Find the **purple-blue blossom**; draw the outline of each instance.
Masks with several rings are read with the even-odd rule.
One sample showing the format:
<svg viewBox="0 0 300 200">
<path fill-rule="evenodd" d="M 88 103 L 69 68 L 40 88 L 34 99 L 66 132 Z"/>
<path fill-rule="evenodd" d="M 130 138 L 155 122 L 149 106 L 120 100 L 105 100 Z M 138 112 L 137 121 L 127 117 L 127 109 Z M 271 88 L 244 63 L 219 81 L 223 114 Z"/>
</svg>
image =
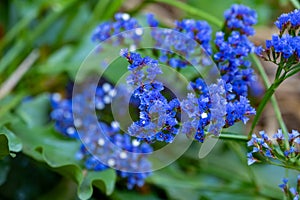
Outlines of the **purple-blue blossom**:
<svg viewBox="0 0 300 200">
<path fill-rule="evenodd" d="M 227 112 L 226 108 L 227 104 L 226 96 L 225 83 L 222 79 L 219 79 L 217 83 L 218 84 L 213 84 L 209 85 L 210 103 L 211 103 L 210 110 L 210 116 L 211 114 L 210 120 L 211 122 L 208 129 L 208 132 L 216 136 L 218 136 L 219 135 L 221 130 L 224 126 L 226 122 L 225 121 Z"/>
<path fill-rule="evenodd" d="M 266 48 L 265 50 L 271 57 L 271 53 L 274 52 L 276 56 L 275 59 L 273 56 L 272 59 L 275 60 L 281 55 L 283 56 L 283 58 L 287 59 L 293 56 L 294 56 L 299 59 L 300 57 L 300 49 L 299 44 L 300 40 L 300 36 L 296 36 L 294 37 L 289 34 L 283 34 L 282 36 L 275 34 L 273 34 L 271 40 L 266 40 Z"/>
<path fill-rule="evenodd" d="M 283 183 L 278 186 L 282 189 L 282 191 L 288 190 L 287 189 L 288 179 L 287 178 L 283 178 L 282 181 Z"/>
<path fill-rule="evenodd" d="M 228 102 L 227 105 L 226 109 L 227 109 L 226 123 L 228 126 L 232 126 L 235 122 L 240 121 L 241 121 L 245 124 L 249 119 L 249 116 L 254 115 L 255 115 L 256 111 L 255 110 L 250 104 L 249 100 L 245 97 L 244 96 L 240 96 L 240 100 L 237 100 L 233 102 Z"/>
<path fill-rule="evenodd" d="M 162 73 L 157 61 L 149 57 L 142 57 L 139 53 L 129 52 L 126 48 L 120 51 L 120 55 L 126 58 L 129 63 L 128 69 L 131 73 L 127 76 L 127 82 L 129 85 L 133 85 L 138 88 L 133 91 L 133 96 L 139 100 L 138 110 L 139 108 L 139 120 L 132 123 L 132 124 L 128 129 L 129 134 L 149 143 L 156 141 L 163 141 L 169 143 L 173 141 L 178 131 L 177 127 L 179 126 L 176 117 L 176 113 L 179 112 L 179 102 L 175 99 L 168 101 L 161 93 L 164 88 L 163 84 L 159 81 L 156 80 L 156 76 Z"/>
<path fill-rule="evenodd" d="M 150 13 L 149 12 L 146 16 L 148 25 L 151 27 L 158 27 L 159 23 L 157 19 L 155 19 L 154 14 Z"/>
<path fill-rule="evenodd" d="M 279 16 L 275 24 L 282 34 L 282 32 L 283 32 L 288 28 L 296 30 L 300 27 L 300 11 L 299 9 L 295 9 L 295 10 L 289 13 L 285 13 Z"/>
<path fill-rule="evenodd" d="M 267 40 L 265 44 L 266 48 L 255 53 L 258 55 L 268 61 L 275 63 L 280 68 L 285 67 L 284 71 L 290 71 L 288 70 L 293 69 L 294 65 L 299 64 L 300 54 L 300 45 L 299 47 L 300 39 L 299 33 L 300 23 L 300 10 L 295 10 L 289 13 L 285 13 L 280 16 L 275 23 L 275 24 L 281 32 L 278 34 L 273 34 L 271 39 Z M 265 55 L 261 53 L 265 51 Z"/>
<path fill-rule="evenodd" d="M 287 178 L 283 178 L 282 181 L 282 183 L 278 185 L 279 187 L 282 191 L 287 199 L 299 200 L 300 194 L 299 196 L 300 182 L 299 176 L 298 174 L 297 185 L 296 183 L 295 187 L 291 187 L 290 183 L 289 185 L 289 180 Z"/>
<path fill-rule="evenodd" d="M 251 149 L 250 153 L 259 153 L 265 160 L 272 159 L 276 160 L 280 162 L 285 163 L 289 160 L 289 162 L 297 164 L 296 162 L 298 161 L 297 156 L 299 156 L 300 151 L 299 146 L 299 141 L 300 135 L 298 131 L 294 130 L 287 134 L 288 136 L 288 142 L 289 146 L 286 146 L 284 142 L 285 138 L 283 133 L 280 129 L 271 137 L 269 137 L 266 132 L 262 131 L 260 131 L 258 135 L 254 134 L 252 136 L 250 140 L 248 141 L 247 146 Z"/>
<path fill-rule="evenodd" d="M 139 23 L 135 18 L 131 18 L 129 14 L 125 13 L 116 13 L 113 21 L 106 21 L 97 26 L 92 35 L 92 41 L 97 42 L 101 42 L 108 39 L 113 36 L 117 36 L 117 40 L 113 43 L 117 45 L 125 41 L 125 39 L 131 39 L 136 45 L 140 42 L 143 31 L 140 24 Z M 123 32 L 125 31 L 129 31 L 130 32 Z"/>
<path fill-rule="evenodd" d="M 178 31 L 184 34 L 192 39 L 196 41 L 201 45 L 208 55 L 211 55 L 212 52 L 210 44 L 211 36 L 212 31 L 210 25 L 205 21 L 198 20 L 198 21 L 191 19 L 183 19 L 185 20 L 175 22 L 175 28 L 174 30 Z"/>
<path fill-rule="evenodd" d="M 227 96 L 235 98 L 234 94 L 241 95 L 246 97 L 248 94 L 248 88 L 256 79 L 254 71 L 251 67 L 251 63 L 246 59 L 249 54 L 254 52 L 255 48 L 252 42 L 248 39 L 246 35 L 243 35 L 236 31 L 232 31 L 226 39 L 224 32 L 217 32 L 215 42 L 218 51 L 214 55 L 214 59 L 220 71 L 222 78 L 226 83 L 230 83 L 232 86 L 232 96 Z"/>
<path fill-rule="evenodd" d="M 161 29 L 153 28 L 151 34 L 154 40 L 156 49 L 158 53 L 159 61 L 167 64 L 174 68 L 183 68 L 191 64 L 211 64 L 207 60 L 207 55 L 211 55 L 212 52 L 210 44 L 211 36 L 211 29 L 207 22 L 203 21 L 198 21 L 191 19 L 183 19 L 185 20 L 175 22 L 175 27 L 173 30 Z"/>
<path fill-rule="evenodd" d="M 231 30 L 235 30 L 241 32 L 239 33 L 244 34 L 248 36 L 253 35 L 254 35 L 255 32 L 253 27 L 251 27 L 257 23 L 257 13 L 252 9 L 246 6 L 237 4 L 233 4 L 235 5 L 232 5 L 230 9 L 229 9 L 224 12 L 225 22 L 225 27 Z"/>
<path fill-rule="evenodd" d="M 257 161 L 253 156 L 253 154 L 251 153 L 247 153 L 247 161 L 248 165 L 251 165 Z"/>
</svg>

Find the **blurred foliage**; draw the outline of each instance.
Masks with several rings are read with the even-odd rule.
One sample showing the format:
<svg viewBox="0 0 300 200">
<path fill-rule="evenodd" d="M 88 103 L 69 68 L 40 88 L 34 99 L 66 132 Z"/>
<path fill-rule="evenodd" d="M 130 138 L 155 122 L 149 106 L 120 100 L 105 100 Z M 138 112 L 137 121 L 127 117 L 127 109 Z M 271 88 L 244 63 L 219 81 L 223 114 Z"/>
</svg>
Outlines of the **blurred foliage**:
<svg viewBox="0 0 300 200">
<path fill-rule="evenodd" d="M 153 173 L 143 188 L 131 191 L 126 190 L 122 185 L 115 185 L 117 180 L 115 171 L 92 172 L 84 169 L 82 163 L 74 158 L 80 144 L 76 141 L 68 139 L 62 136 L 54 130 L 53 125 L 49 120 L 50 105 L 48 92 L 63 91 L 68 81 L 74 78 L 79 67 L 83 60 L 94 47 L 90 39 L 91 32 L 96 25 L 102 21 L 111 18 L 116 11 L 125 10 L 122 6 L 127 1 L 117 0 L 92 0 L 88 1 L 70 0 L 56 0 L 52 1 L 40 0 L 2 0 L 0 4 L 0 80 L 1 84 L 11 75 L 32 50 L 38 49 L 40 53 L 38 61 L 23 78 L 12 93 L 0 101 L 0 199 L 87 199 L 91 198 L 100 199 L 201 199 L 281 199 L 281 193 L 277 185 L 284 173 L 280 168 L 274 167 L 258 166 L 254 169 L 247 166 L 245 158 L 246 148 L 235 143 L 227 142 L 221 142 L 207 158 L 200 160 L 196 157 L 200 145 L 194 144 L 184 156 L 175 163 L 164 169 Z M 186 0 L 187 4 L 208 12 L 220 19 L 223 17 L 223 11 L 233 3 L 242 3 L 257 10 L 259 18 L 259 26 L 270 25 L 275 17 L 284 10 L 288 10 L 290 6 L 289 1 L 285 0 L 278 1 L 250 0 L 214 0 Z M 117 73 L 107 71 L 107 78 L 113 81 L 116 77 Z M 117 66 L 124 61 L 116 60 L 113 65 Z M 194 17 L 187 14 L 186 17 Z M 126 10 L 130 12 L 135 10 Z"/>
</svg>

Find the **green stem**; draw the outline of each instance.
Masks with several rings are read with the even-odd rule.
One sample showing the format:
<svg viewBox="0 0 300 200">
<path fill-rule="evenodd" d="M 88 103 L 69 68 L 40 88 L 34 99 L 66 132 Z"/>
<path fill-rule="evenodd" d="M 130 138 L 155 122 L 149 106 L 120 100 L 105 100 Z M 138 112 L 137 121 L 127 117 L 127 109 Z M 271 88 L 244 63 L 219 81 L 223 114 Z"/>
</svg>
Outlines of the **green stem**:
<svg viewBox="0 0 300 200">
<path fill-rule="evenodd" d="M 255 117 L 252 124 L 251 129 L 248 135 L 249 139 L 250 138 L 252 134 L 254 129 L 257 124 L 260 117 L 264 108 L 274 93 L 275 91 L 282 82 L 284 80 L 284 76 L 282 79 L 282 77 L 279 79 L 275 80 L 275 82 L 269 87 L 260 103 L 257 109 Z"/>
<path fill-rule="evenodd" d="M 218 138 L 226 140 L 233 140 L 242 142 L 246 142 L 248 141 L 248 137 L 246 135 L 242 135 L 234 134 L 226 132 L 223 132 L 218 136 L 215 137 Z"/>
<path fill-rule="evenodd" d="M 281 167 L 295 170 L 300 171 L 300 168 L 295 166 L 286 165 L 274 162 L 270 161 L 267 162 L 272 165 Z"/>
<path fill-rule="evenodd" d="M 275 79 L 278 79 L 279 78 L 281 74 L 283 69 L 281 65 L 280 67 L 280 63 L 276 71 Z"/>
<path fill-rule="evenodd" d="M 222 27 L 223 23 L 223 22 L 219 20 L 219 19 L 208 13 L 204 11 L 203 11 L 191 6 L 179 1 L 173 0 L 153 0 L 153 2 L 156 2 L 165 3 L 178 8 L 192 15 L 197 16 L 219 27 Z"/>
<path fill-rule="evenodd" d="M 274 93 L 276 88 L 279 86 L 275 84 L 272 84 L 268 89 L 265 94 L 256 111 L 256 114 L 252 123 L 250 133 L 249 131 L 248 138 L 251 138 L 251 136 L 256 125 L 257 125 L 258 121 L 259 120 L 263 110 L 269 100 Z"/>
<path fill-rule="evenodd" d="M 294 75 L 300 71 L 300 64 L 297 65 L 290 69 L 285 77 L 285 79 L 286 79 Z"/>
<path fill-rule="evenodd" d="M 284 134 L 287 136 L 288 132 L 288 131 L 282 117 L 280 109 L 276 99 L 275 96 L 271 96 L 271 98 L 270 100 L 274 110 L 275 114 L 275 115 Z M 254 63 L 257 70 L 260 74 L 264 84 L 266 88 L 270 88 L 271 84 L 270 83 L 267 75 L 264 69 L 259 60 L 255 55 L 251 54 L 250 56 Z M 251 133 L 248 134 L 251 136 L 253 130 L 251 130 Z M 256 116 L 258 115 L 257 113 Z"/>
</svg>

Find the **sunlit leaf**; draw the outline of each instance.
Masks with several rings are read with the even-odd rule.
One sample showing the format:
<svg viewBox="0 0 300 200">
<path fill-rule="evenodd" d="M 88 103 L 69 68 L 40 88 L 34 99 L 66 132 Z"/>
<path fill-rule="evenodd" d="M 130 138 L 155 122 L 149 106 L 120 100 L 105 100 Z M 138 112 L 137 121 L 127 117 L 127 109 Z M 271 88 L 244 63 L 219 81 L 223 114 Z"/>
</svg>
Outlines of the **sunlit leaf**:
<svg viewBox="0 0 300 200">
<path fill-rule="evenodd" d="M 0 130 L 0 159 L 10 154 L 11 156 L 15 156 L 15 153 L 20 152 L 22 149 L 22 144 L 20 139 L 12 132 L 6 128 L 5 127 L 1 127 Z"/>
</svg>

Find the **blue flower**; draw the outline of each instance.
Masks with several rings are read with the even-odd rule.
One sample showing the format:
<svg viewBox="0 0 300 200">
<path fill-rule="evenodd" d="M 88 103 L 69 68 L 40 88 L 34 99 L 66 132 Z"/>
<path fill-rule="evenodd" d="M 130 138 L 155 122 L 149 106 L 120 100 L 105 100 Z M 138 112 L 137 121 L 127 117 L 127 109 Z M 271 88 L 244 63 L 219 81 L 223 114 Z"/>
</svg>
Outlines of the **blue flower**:
<svg viewBox="0 0 300 200">
<path fill-rule="evenodd" d="M 292 35 L 286 34 L 280 36 L 276 34 L 273 34 L 272 39 L 273 40 L 267 40 L 266 43 L 266 52 L 269 53 L 274 51 L 276 53 L 277 57 L 281 55 L 282 53 L 283 58 L 287 59 L 294 55 L 299 58 L 299 48 L 297 44 L 298 44 L 299 40 L 299 36 L 295 37 L 290 36 Z"/>
<path fill-rule="evenodd" d="M 300 137 L 300 136 L 299 132 L 295 130 L 292 130 L 292 132 L 288 134 L 290 143 L 292 141 L 295 141 L 293 140 Z"/>
<path fill-rule="evenodd" d="M 175 115 L 179 110 L 179 102 L 175 99 L 168 101 L 161 93 L 164 88 L 162 83 L 155 79 L 157 75 L 162 73 L 157 61 L 149 57 L 143 57 L 139 54 L 134 52 L 129 52 L 126 48 L 120 51 L 120 55 L 124 57 L 128 60 L 129 64 L 128 69 L 132 72 L 127 78 L 127 83 L 138 87 L 132 95 L 139 99 L 139 103 L 138 108 L 140 113 L 139 120 L 131 124 L 131 125 L 128 129 L 128 133 L 133 136 L 137 137 L 149 143 L 157 141 L 161 141 L 169 143 L 173 141 L 174 137 L 177 133 L 174 128 L 179 125 Z M 144 70 L 145 66 L 148 69 Z"/>
<path fill-rule="evenodd" d="M 296 187 L 290 187 L 288 184 L 288 180 L 287 178 L 283 178 L 283 183 L 279 185 L 280 188 L 284 193 L 287 199 L 299 200 L 299 185 L 300 187 L 299 180 L 299 176 L 298 174 L 298 179 Z"/>
<path fill-rule="evenodd" d="M 199 113 L 198 100 L 193 93 L 189 93 L 187 97 L 187 99 L 183 100 L 182 99 L 181 105 L 181 109 L 186 113 L 187 113 L 189 118 L 193 118 L 199 116 Z"/>
<path fill-rule="evenodd" d="M 278 186 L 283 190 L 281 191 L 285 191 L 287 188 L 288 179 L 287 178 L 283 178 L 282 181 L 283 183 L 279 185 Z"/>
<path fill-rule="evenodd" d="M 248 116 L 253 115 L 256 113 L 255 109 L 250 106 L 249 101 L 246 97 L 240 96 L 240 100 L 238 101 L 232 102 L 234 103 L 230 102 L 227 105 L 227 114 L 226 121 L 229 126 L 231 126 L 237 121 L 241 121 L 244 123 L 245 123 L 249 120 Z"/>
<path fill-rule="evenodd" d="M 211 55 L 212 52 L 210 44 L 212 30 L 206 21 L 198 21 L 190 19 L 183 19 L 185 20 L 175 22 L 175 27 L 172 31 L 164 29 L 157 29 L 153 28 L 151 34 L 155 42 L 156 51 L 158 52 L 158 56 L 160 61 L 169 65 L 175 68 L 183 68 L 191 64 L 195 65 L 198 64 L 210 64 L 210 62 L 207 62 L 207 54 Z M 200 44 L 204 51 L 196 51 Z"/>
<path fill-rule="evenodd" d="M 217 136 L 219 135 L 221 130 L 225 124 L 225 120 L 227 112 L 226 111 L 226 107 L 227 103 L 226 96 L 225 84 L 223 80 L 219 79 L 217 84 L 215 84 L 209 85 L 210 101 L 211 105 L 210 110 L 210 115 L 211 115 L 210 119 L 211 123 L 208 129 L 208 132 L 213 134 L 213 135 Z"/>
<path fill-rule="evenodd" d="M 150 27 L 158 27 L 159 22 L 157 21 L 152 13 L 148 13 L 146 16 L 147 18 L 147 22 Z"/>
<path fill-rule="evenodd" d="M 278 141 L 284 140 L 284 136 L 281 129 L 279 129 L 277 133 L 274 134 L 273 138 L 276 138 L 277 142 Z"/>
<path fill-rule="evenodd" d="M 262 51 L 266 52 L 266 56 L 262 56 L 265 60 L 274 62 L 280 67 L 284 65 L 289 66 L 284 69 L 286 71 L 293 67 L 293 65 L 298 64 L 300 56 L 300 46 L 299 48 L 300 37 L 298 33 L 300 26 L 300 10 L 294 10 L 293 12 L 287 13 L 282 14 L 277 20 L 275 24 L 281 32 L 278 34 L 273 34 L 271 40 L 266 40 L 266 48 Z"/>
<path fill-rule="evenodd" d="M 112 36 L 116 36 L 117 40 L 112 43 L 117 45 L 123 42 L 125 42 L 125 39 L 129 39 L 133 40 L 135 44 L 137 44 L 141 41 L 142 31 L 141 26 L 136 19 L 130 17 L 130 15 L 126 13 L 116 13 L 114 17 L 114 21 L 107 21 L 100 24 L 94 31 L 92 35 L 92 41 L 97 42 L 101 42 L 108 39 Z M 129 30 L 133 30 L 124 34 L 118 34 L 124 31 L 128 31 Z"/>
<path fill-rule="evenodd" d="M 247 161 L 248 165 L 251 165 L 257 161 L 253 156 L 252 153 L 247 153 Z"/>
<path fill-rule="evenodd" d="M 72 101 L 69 99 L 62 99 L 61 95 L 57 93 L 51 96 L 51 104 L 53 109 L 50 115 L 51 119 L 55 121 L 55 129 L 59 132 L 60 132 L 64 135 L 71 138 L 79 138 L 77 131 L 74 124 L 73 114 L 72 107 Z"/>
<path fill-rule="evenodd" d="M 288 160 L 292 162 L 296 162 L 294 160 L 298 158 L 299 154 L 299 139 L 300 135 L 298 131 L 294 130 L 290 133 L 288 133 L 289 139 L 288 137 L 289 147 L 288 149 L 284 144 L 285 137 L 284 136 L 281 130 L 279 128 L 278 132 L 273 135 L 273 138 L 277 139 L 275 140 L 277 141 L 272 141 L 269 137 L 264 131 L 260 131 L 258 135 L 253 134 L 251 139 L 247 142 L 247 146 L 252 148 L 251 153 L 259 153 L 264 159 L 269 160 L 270 158 L 275 159 L 276 159 L 281 162 L 284 163 Z"/>
<path fill-rule="evenodd" d="M 280 31 L 282 32 L 288 28 L 296 30 L 297 29 L 300 27 L 300 10 L 296 9 L 294 11 L 289 13 L 285 13 L 278 17 L 277 22 L 276 20 L 275 24 Z M 290 28 L 289 26 L 290 24 Z"/>
<path fill-rule="evenodd" d="M 198 42 L 206 51 L 209 55 L 210 55 L 212 51 L 211 48 L 210 43 L 211 35 L 212 31 L 209 25 L 206 21 L 200 21 L 202 20 L 197 21 L 192 19 L 183 19 L 185 20 L 175 22 L 175 30 L 185 34 L 186 35 Z"/>
<path fill-rule="evenodd" d="M 235 4 L 231 6 L 231 8 L 225 11 L 224 16 L 226 20 L 225 24 L 227 28 L 231 29 L 232 30 L 236 30 L 245 35 L 249 36 L 254 34 L 254 30 L 252 26 L 256 24 L 257 22 L 257 13 L 253 10 L 246 6 L 242 5 Z"/>
<path fill-rule="evenodd" d="M 226 40 L 224 32 L 217 32 L 215 42 L 218 52 L 214 53 L 214 58 L 217 63 L 219 69 L 223 80 L 227 83 L 230 83 L 232 86 L 232 90 L 231 95 L 236 93 L 239 97 L 241 95 L 246 97 L 248 94 L 248 88 L 256 79 L 253 69 L 251 67 L 251 63 L 246 59 L 249 54 L 254 52 L 255 48 L 252 42 L 248 39 L 246 35 L 244 35 L 237 31 L 232 31 Z"/>
<path fill-rule="evenodd" d="M 141 57 L 141 55 L 137 53 L 133 52 L 129 52 L 128 49 L 121 49 L 120 54 L 121 56 L 126 58 L 129 63 L 128 68 L 132 73 L 127 77 L 127 83 L 131 85 L 139 86 L 144 85 L 142 84 L 148 84 L 149 87 L 157 87 L 157 84 L 160 84 L 154 81 L 156 76 L 162 73 L 162 72 L 158 65 L 158 61 L 155 60 L 149 57 Z M 147 66 L 146 75 L 143 69 L 146 68 Z M 147 83 L 151 83 L 153 84 L 149 84 Z"/>
<path fill-rule="evenodd" d="M 268 148 L 265 152 L 265 156 L 268 157 L 273 158 L 274 157 L 269 149 Z"/>
</svg>

